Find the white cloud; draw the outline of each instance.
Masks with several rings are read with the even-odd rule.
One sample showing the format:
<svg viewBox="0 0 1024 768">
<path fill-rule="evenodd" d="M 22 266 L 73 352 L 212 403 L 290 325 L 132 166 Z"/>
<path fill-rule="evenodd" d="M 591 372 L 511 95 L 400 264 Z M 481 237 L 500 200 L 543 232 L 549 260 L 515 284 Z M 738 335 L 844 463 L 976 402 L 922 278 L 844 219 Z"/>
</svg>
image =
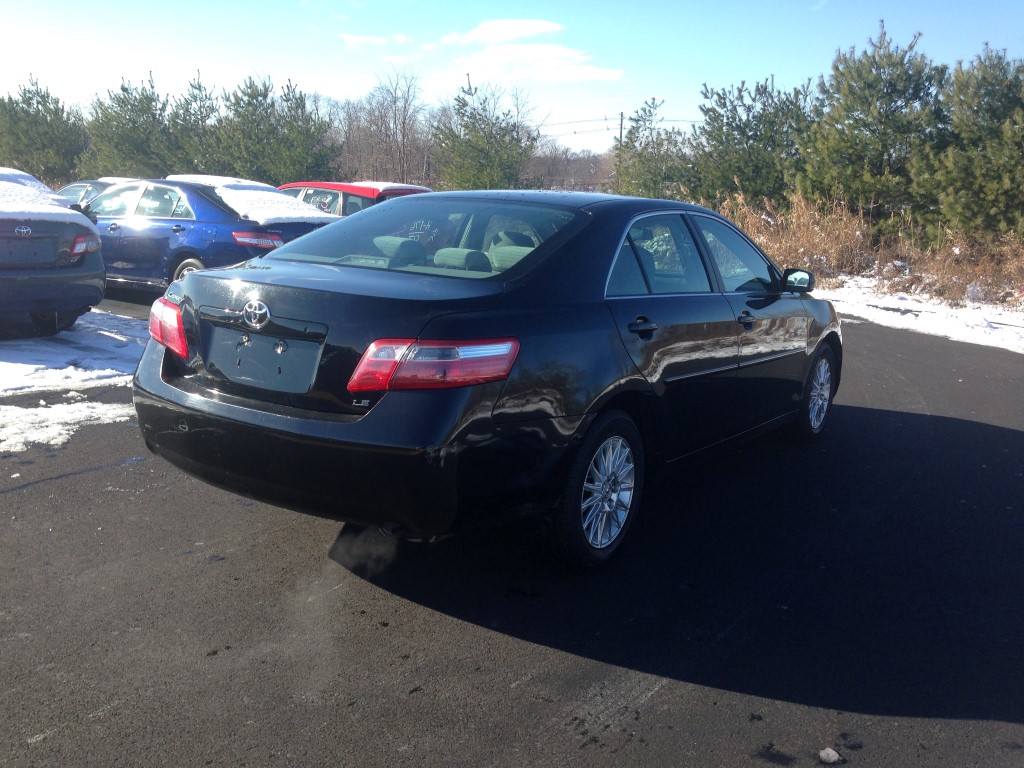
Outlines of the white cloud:
<svg viewBox="0 0 1024 768">
<path fill-rule="evenodd" d="M 510 20 L 494 20 L 484 21 L 476 27 L 465 33 L 453 33 L 445 36 L 440 40 L 439 45 L 463 45 L 480 44 L 491 45 L 504 43 L 514 40 L 558 32 L 564 29 L 563 25 L 553 22 L 542 20 L 512 19 Z"/>
<path fill-rule="evenodd" d="M 596 66 L 590 63 L 594 57 L 582 50 L 559 44 L 531 39 L 563 32 L 564 26 L 556 22 L 532 19 L 486 20 L 469 31 L 445 35 L 439 42 L 422 46 L 429 54 L 444 46 L 452 58 L 441 57 L 436 67 L 423 78 L 424 91 L 430 97 L 443 98 L 467 82 L 467 73 L 473 85 L 515 85 L 516 89 L 533 93 L 535 89 L 554 84 L 598 82 L 602 83 L 622 81 L 623 70 Z"/>
<path fill-rule="evenodd" d="M 556 44 L 527 43 L 490 46 L 485 50 L 462 58 L 455 63 L 454 69 L 461 69 L 482 75 L 486 80 L 499 79 L 504 82 L 537 82 L 541 83 L 597 81 L 619 81 L 622 76 L 622 70 L 598 67 L 589 64 L 592 57 L 579 50 Z"/>
<path fill-rule="evenodd" d="M 338 38 L 349 48 L 360 48 L 374 46 L 383 46 L 391 42 L 391 38 L 380 36 L 362 36 L 343 33 L 339 33 Z"/>
</svg>

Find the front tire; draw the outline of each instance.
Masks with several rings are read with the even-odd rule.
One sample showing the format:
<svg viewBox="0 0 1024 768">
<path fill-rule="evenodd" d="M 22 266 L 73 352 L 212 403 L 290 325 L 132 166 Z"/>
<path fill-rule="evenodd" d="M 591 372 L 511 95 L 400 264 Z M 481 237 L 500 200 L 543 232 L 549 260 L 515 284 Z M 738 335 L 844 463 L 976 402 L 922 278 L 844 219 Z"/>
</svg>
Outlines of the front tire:
<svg viewBox="0 0 1024 768">
<path fill-rule="evenodd" d="M 830 414 L 838 380 L 834 353 L 830 347 L 826 345 L 819 350 L 814 359 L 809 371 L 796 427 L 796 433 L 799 438 L 806 440 L 814 439 L 824 430 Z"/>
<path fill-rule="evenodd" d="M 640 433 L 632 419 L 622 411 L 609 411 L 599 416 L 588 431 L 570 469 L 561 502 L 555 516 L 555 542 L 560 556 L 572 565 L 592 568 L 605 564 L 620 548 L 637 515 L 641 502 L 644 479 L 644 450 Z"/>
</svg>

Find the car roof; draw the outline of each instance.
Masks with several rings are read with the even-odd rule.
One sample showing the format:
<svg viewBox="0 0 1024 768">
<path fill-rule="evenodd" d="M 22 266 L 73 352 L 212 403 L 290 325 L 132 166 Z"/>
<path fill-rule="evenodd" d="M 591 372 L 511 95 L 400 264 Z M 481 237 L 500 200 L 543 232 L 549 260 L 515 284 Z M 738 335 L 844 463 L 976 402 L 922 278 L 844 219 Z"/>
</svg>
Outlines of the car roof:
<svg viewBox="0 0 1024 768">
<path fill-rule="evenodd" d="M 605 206 L 613 206 L 637 214 L 650 211 L 673 210 L 681 210 L 711 214 L 717 216 L 715 212 L 694 203 L 673 200 L 624 196 L 607 193 L 553 190 L 468 190 L 457 191 L 434 192 L 422 195 L 423 199 L 471 197 L 475 199 L 503 202 L 541 203 L 588 210 Z"/>
<path fill-rule="evenodd" d="M 297 221 L 322 224 L 340 220 L 338 216 L 318 211 L 271 185 L 261 182 L 231 177 L 189 174 L 185 175 L 170 175 L 165 178 L 135 179 L 109 187 L 106 191 L 115 190 L 126 184 L 142 183 L 169 186 L 195 190 L 204 188 L 214 191 L 221 202 L 215 204 L 219 207 L 227 204 L 229 212 L 261 224 L 270 224 Z"/>
<path fill-rule="evenodd" d="M 370 181 L 348 182 L 322 181 L 299 181 L 283 184 L 277 188 L 282 189 L 291 189 L 303 187 L 315 187 L 356 194 L 365 197 L 376 198 L 385 193 L 421 193 L 432 192 L 431 188 L 417 185 L 387 182 Z"/>
<path fill-rule="evenodd" d="M 0 218 L 22 220 L 53 221 L 78 224 L 98 232 L 92 222 L 77 210 L 69 207 L 70 203 L 32 175 L 14 168 L 0 167 Z"/>
</svg>

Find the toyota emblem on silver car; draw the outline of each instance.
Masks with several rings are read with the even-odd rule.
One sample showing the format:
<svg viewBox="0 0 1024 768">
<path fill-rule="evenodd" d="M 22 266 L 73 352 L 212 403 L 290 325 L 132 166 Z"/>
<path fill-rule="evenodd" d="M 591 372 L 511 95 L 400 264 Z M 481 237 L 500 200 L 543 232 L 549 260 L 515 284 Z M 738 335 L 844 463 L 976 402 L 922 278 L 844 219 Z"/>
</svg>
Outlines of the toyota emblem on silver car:
<svg viewBox="0 0 1024 768">
<path fill-rule="evenodd" d="M 32 229 L 28 226 L 24 225 L 19 225 L 14 229 L 15 234 L 20 237 L 30 237 L 32 233 Z"/>
<path fill-rule="evenodd" d="M 245 324 L 254 329 L 260 329 L 268 324 L 270 317 L 270 311 L 267 305 L 261 301 L 257 300 L 250 300 L 244 307 L 242 313 L 242 317 Z"/>
</svg>

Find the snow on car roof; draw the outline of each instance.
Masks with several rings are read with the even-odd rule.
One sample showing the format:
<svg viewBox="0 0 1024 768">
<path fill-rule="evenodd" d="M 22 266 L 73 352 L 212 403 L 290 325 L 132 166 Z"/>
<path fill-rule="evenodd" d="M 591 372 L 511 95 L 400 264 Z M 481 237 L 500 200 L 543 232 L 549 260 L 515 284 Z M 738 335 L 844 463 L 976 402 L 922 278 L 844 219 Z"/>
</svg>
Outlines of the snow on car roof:
<svg viewBox="0 0 1024 768">
<path fill-rule="evenodd" d="M 69 208 L 69 202 L 33 176 L 13 168 L 0 167 L 0 216 L 20 220 L 40 220 L 76 223 L 89 228 L 98 233 L 92 222 L 80 212 Z"/>
<path fill-rule="evenodd" d="M 433 190 L 424 186 L 400 183 L 373 181 L 367 180 L 350 183 L 356 186 L 371 188 L 381 192 L 391 190 L 412 190 L 428 192 Z"/>
<path fill-rule="evenodd" d="M 232 208 L 245 218 L 265 225 L 269 224 L 300 221 L 311 223 L 323 223 L 337 220 L 341 217 L 319 211 L 306 203 L 282 192 L 274 186 L 257 181 L 221 176 L 184 174 L 166 176 L 168 180 L 203 184 L 215 187 L 218 195 Z"/>
</svg>

